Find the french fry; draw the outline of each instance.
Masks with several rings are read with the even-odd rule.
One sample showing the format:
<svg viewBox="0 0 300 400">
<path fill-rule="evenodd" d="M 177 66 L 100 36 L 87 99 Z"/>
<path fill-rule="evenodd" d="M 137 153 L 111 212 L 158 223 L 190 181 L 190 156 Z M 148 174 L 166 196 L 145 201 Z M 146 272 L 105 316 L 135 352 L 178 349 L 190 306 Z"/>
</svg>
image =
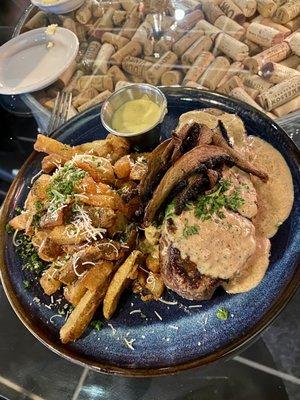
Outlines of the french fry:
<svg viewBox="0 0 300 400">
<path fill-rule="evenodd" d="M 69 224 L 69 225 L 62 226 L 64 225 L 54 227 L 50 233 L 49 234 L 50 239 L 54 241 L 56 243 L 60 245 L 76 244 L 80 244 L 86 240 L 85 234 L 84 230 L 80 231 L 79 230 L 75 232 L 74 227 L 73 225 Z"/>
<path fill-rule="evenodd" d="M 24 212 L 19 215 L 15 216 L 14 218 L 9 221 L 9 225 L 15 230 L 25 230 L 28 225 L 28 223 L 32 217 L 31 213 L 27 212 Z"/>
<path fill-rule="evenodd" d="M 33 195 L 37 198 L 36 199 L 42 200 L 46 199 L 47 196 L 46 191 L 51 181 L 51 176 L 46 174 L 43 174 L 39 176 L 39 177 L 34 183 L 31 190 Z"/>
<path fill-rule="evenodd" d="M 49 154 L 56 154 L 61 156 L 66 159 L 70 159 L 74 156 L 76 152 L 75 148 L 73 148 L 66 144 L 64 144 L 56 140 L 44 135 L 38 133 L 37 138 L 37 139 L 34 145 L 34 149 L 39 152 L 43 152 Z"/>
<path fill-rule="evenodd" d="M 91 206 L 108 208 L 114 210 L 118 209 L 118 205 L 115 202 L 115 201 L 114 197 L 106 195 L 96 194 L 84 194 L 86 195 L 78 196 L 78 197 L 84 204 L 93 205 Z"/>
<path fill-rule="evenodd" d="M 95 182 L 108 182 L 110 183 L 114 181 L 115 177 L 112 165 L 110 164 L 109 160 L 108 160 L 104 158 L 99 158 L 99 162 L 96 161 L 94 162 L 100 165 L 96 167 L 92 163 L 83 161 L 76 161 L 75 164 L 77 167 L 85 171 L 93 178 Z"/>
<path fill-rule="evenodd" d="M 42 168 L 43 172 L 47 174 L 51 172 L 57 168 L 58 167 L 65 164 L 68 160 L 68 159 L 56 154 L 50 154 L 46 156 L 45 156 L 42 161 Z"/>
<path fill-rule="evenodd" d="M 53 294 L 58 290 L 59 290 L 62 284 L 58 279 L 57 279 L 59 275 L 59 270 L 54 266 L 52 266 L 46 270 L 41 277 L 39 282 L 45 294 L 49 295 L 49 296 Z"/>
<path fill-rule="evenodd" d="M 146 283 L 146 289 L 148 289 L 151 293 L 153 297 L 153 299 L 157 300 L 162 296 L 164 289 L 165 288 L 164 283 L 160 275 L 155 273 L 153 273 L 151 272 L 148 277 Z M 142 298 L 143 301 L 143 295 L 141 298 Z"/>
<path fill-rule="evenodd" d="M 74 283 L 68 286 L 64 293 L 66 299 L 72 304 L 76 306 L 79 302 L 87 290 L 95 291 L 98 287 L 102 287 L 108 280 L 112 272 L 114 267 L 112 262 L 106 261 L 100 261 L 88 270 L 86 274 L 80 278 Z"/>
<path fill-rule="evenodd" d="M 132 164 L 129 155 L 127 155 L 122 157 L 118 160 L 116 162 L 114 165 L 114 171 L 116 175 L 119 179 L 121 179 L 129 177 L 131 170 Z"/>
<path fill-rule="evenodd" d="M 138 250 L 134 250 L 125 261 L 119 268 L 113 277 L 110 283 L 103 302 L 103 314 L 106 319 L 110 319 L 115 311 L 119 300 L 122 293 L 126 287 L 130 280 L 129 279 L 130 274 L 137 268 L 138 259 L 142 253 Z"/>
<path fill-rule="evenodd" d="M 47 262 L 53 261 L 62 254 L 62 250 L 61 246 L 54 242 L 48 237 L 45 237 L 38 249 L 38 256 L 43 260 Z"/>
<path fill-rule="evenodd" d="M 157 273 L 159 272 L 160 268 L 159 258 L 154 256 L 150 254 L 150 255 L 147 256 L 146 261 L 146 265 L 148 269 L 152 272 Z"/>
<path fill-rule="evenodd" d="M 60 332 L 60 336 L 62 343 L 67 343 L 75 340 L 80 337 L 92 319 L 94 314 L 98 307 L 104 297 L 106 290 L 106 285 L 105 287 L 100 288 L 95 291 L 88 290 L 83 296 L 75 308 L 70 315 L 67 321 L 61 329 Z"/>
<path fill-rule="evenodd" d="M 63 225 L 64 219 L 64 209 L 60 209 L 55 212 L 48 211 L 41 217 L 40 222 L 39 224 L 41 228 L 45 229 L 50 228 L 54 228 L 52 227 Z"/>
</svg>

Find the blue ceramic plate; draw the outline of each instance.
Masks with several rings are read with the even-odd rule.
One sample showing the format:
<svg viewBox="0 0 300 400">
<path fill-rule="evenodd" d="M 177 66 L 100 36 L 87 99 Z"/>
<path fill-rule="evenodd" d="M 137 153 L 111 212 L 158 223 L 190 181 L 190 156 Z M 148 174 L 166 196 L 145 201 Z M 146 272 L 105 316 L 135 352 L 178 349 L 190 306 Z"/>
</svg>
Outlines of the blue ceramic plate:
<svg viewBox="0 0 300 400">
<path fill-rule="evenodd" d="M 29 330 L 51 350 L 71 360 L 88 366 L 103 372 L 145 376 L 171 373 L 211 362 L 231 354 L 263 330 L 283 308 L 294 292 L 299 280 L 299 251 L 300 235 L 299 226 L 300 204 L 299 151 L 283 130 L 268 118 L 251 107 L 221 95 L 189 89 L 175 88 L 165 88 L 169 111 L 162 125 L 162 139 L 166 139 L 177 124 L 179 116 L 185 112 L 205 107 L 216 107 L 230 113 L 235 113 L 243 119 L 249 134 L 257 135 L 269 142 L 283 154 L 292 173 L 295 191 L 295 202 L 290 216 L 272 240 L 271 262 L 265 277 L 259 286 L 247 293 L 236 295 L 228 295 L 219 290 L 210 301 L 196 302 L 187 301 L 171 292 L 165 293 L 164 298 L 175 305 L 158 302 L 142 303 L 136 295 L 128 294 L 123 296 L 117 313 L 113 319 L 99 331 L 88 329 L 82 338 L 72 344 L 62 345 L 59 340 L 59 330 L 64 321 L 64 317 L 52 316 L 58 313 L 45 307 L 51 301 L 43 293 L 38 284 L 26 291 L 23 286 L 23 280 L 28 278 L 22 268 L 22 264 L 15 251 L 11 237 L 5 233 L 4 227 L 7 221 L 13 216 L 15 207 L 22 206 L 27 195 L 31 178 L 40 170 L 42 155 L 33 153 L 27 161 L 12 186 L 5 202 L 2 217 L 1 273 L 5 290 L 14 310 Z M 73 119 L 52 136 L 63 142 L 73 145 L 105 137 L 106 133 L 100 123 L 99 108 L 96 107 Z M 214 316 L 221 305 L 230 311 L 230 318 L 224 322 Z M 126 347 L 124 339 L 132 343 L 134 351 Z"/>
</svg>

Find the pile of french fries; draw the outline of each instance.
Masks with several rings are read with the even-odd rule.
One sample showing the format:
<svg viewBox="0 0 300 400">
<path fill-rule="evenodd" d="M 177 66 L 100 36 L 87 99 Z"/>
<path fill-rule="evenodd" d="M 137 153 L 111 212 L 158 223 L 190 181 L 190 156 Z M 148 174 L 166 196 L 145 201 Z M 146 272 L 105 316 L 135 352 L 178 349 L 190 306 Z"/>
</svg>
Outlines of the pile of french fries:
<svg viewBox="0 0 300 400">
<path fill-rule="evenodd" d="M 39 134 L 34 149 L 47 154 L 42 161 L 42 171 L 34 182 L 27 197 L 22 213 L 14 217 L 9 224 L 16 231 L 22 231 L 28 236 L 36 249 L 41 260 L 45 261 L 49 267 L 42 274 L 39 281 L 45 293 L 50 296 L 59 291 L 63 292 L 65 299 L 75 307 L 59 332 L 62 343 L 73 341 L 81 336 L 93 318 L 99 306 L 103 303 L 103 317 L 109 319 L 113 316 L 123 291 L 130 285 L 134 293 L 139 293 L 144 301 L 160 298 L 165 287 L 159 273 L 158 240 L 153 227 L 146 229 L 145 234 L 138 226 L 142 206 L 138 193 L 138 184 L 147 170 L 147 153 L 129 153 L 129 146 L 126 140 L 109 134 L 105 140 L 98 140 L 73 147 Z M 57 202 L 53 211 L 53 201 Z"/>
</svg>

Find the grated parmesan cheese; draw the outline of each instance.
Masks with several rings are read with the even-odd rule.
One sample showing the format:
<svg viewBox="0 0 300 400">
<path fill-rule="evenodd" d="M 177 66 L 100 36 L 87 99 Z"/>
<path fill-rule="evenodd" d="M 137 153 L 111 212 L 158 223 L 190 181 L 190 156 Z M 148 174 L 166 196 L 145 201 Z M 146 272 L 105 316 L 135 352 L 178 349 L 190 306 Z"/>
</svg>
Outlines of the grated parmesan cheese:
<svg viewBox="0 0 300 400">
<path fill-rule="evenodd" d="M 163 320 L 159 313 L 155 310 L 154 311 L 154 312 L 159 319 L 160 320 L 162 321 Z"/>
<path fill-rule="evenodd" d="M 129 349 L 134 350 L 135 350 L 135 349 L 132 344 L 135 342 L 135 339 L 132 339 L 128 340 L 125 338 L 123 338 L 124 342 Z"/>
<path fill-rule="evenodd" d="M 169 305 L 176 305 L 179 303 L 176 301 L 168 301 L 162 298 L 159 298 L 158 300 L 163 303 Z"/>
</svg>

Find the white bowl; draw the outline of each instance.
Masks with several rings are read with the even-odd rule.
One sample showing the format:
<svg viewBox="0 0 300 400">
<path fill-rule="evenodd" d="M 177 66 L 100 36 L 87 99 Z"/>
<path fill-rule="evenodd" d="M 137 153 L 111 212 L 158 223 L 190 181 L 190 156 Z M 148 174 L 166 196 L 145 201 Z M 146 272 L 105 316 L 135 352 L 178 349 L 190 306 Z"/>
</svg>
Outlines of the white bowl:
<svg viewBox="0 0 300 400">
<path fill-rule="evenodd" d="M 56 14 L 64 14 L 68 13 L 77 9 L 83 4 L 85 0 L 52 0 L 52 3 L 46 3 L 42 1 L 44 0 L 31 0 L 32 4 L 44 11 Z"/>
</svg>

